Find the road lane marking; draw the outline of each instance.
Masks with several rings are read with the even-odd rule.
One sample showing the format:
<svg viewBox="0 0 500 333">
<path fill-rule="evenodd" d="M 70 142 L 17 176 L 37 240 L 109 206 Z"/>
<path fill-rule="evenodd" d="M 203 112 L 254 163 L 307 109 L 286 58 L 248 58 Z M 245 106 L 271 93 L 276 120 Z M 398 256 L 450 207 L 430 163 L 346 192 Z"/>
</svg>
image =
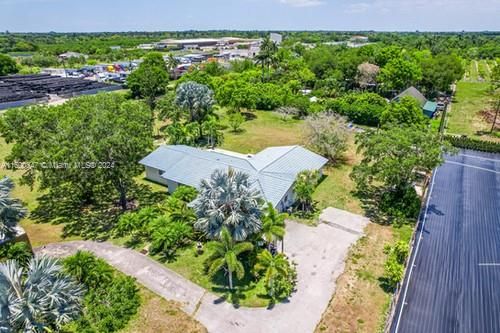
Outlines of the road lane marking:
<svg viewBox="0 0 500 333">
<path fill-rule="evenodd" d="M 499 162 L 500 164 L 500 159 L 489 158 L 466 154 L 458 154 L 455 156 L 463 156 L 467 157 L 474 158 L 482 160 L 486 160 L 495 162 Z M 453 158 L 453 155 L 452 156 Z"/>
<path fill-rule="evenodd" d="M 477 169 L 484 171 L 492 172 L 493 173 L 500 174 L 500 171 L 497 171 L 489 169 L 476 166 L 471 165 L 458 162 L 450 161 L 445 161 L 445 163 L 453 164 L 463 166 L 472 168 Z"/>
<path fill-rule="evenodd" d="M 431 184 L 427 199 L 425 208 L 424 213 L 422 225 L 420 230 L 420 234 L 416 246 L 415 251 L 408 275 L 408 279 L 407 279 L 402 301 L 402 303 L 399 314 L 397 320 L 395 330 L 394 332 L 397 333 L 399 328 L 399 325 L 401 320 L 402 314 L 405 304 L 407 304 L 406 299 L 408 288 L 411 278 L 415 264 L 416 259 L 420 245 L 423 236 L 423 232 L 425 229 L 425 224 L 427 219 L 427 215 L 430 201 L 434 186 L 435 181 L 435 177 L 438 171 L 438 168 L 436 168 L 432 176 Z"/>
</svg>

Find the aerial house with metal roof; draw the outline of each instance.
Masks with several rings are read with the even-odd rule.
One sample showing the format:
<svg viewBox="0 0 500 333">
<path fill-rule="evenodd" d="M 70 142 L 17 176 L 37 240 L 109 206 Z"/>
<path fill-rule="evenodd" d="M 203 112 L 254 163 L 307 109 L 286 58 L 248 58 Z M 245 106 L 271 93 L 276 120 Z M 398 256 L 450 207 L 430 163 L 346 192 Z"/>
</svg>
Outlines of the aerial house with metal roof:
<svg viewBox="0 0 500 333">
<path fill-rule="evenodd" d="M 437 111 L 438 107 L 436 102 L 430 101 L 417 89 L 412 86 L 402 92 L 393 99 L 393 101 L 399 101 L 403 97 L 408 96 L 412 97 L 417 100 L 423 112 L 427 117 L 432 118 L 434 117 Z"/>
<path fill-rule="evenodd" d="M 143 159 L 139 163 L 145 166 L 147 179 L 167 186 L 171 194 L 180 184 L 198 188 L 202 179 L 208 179 L 215 170 L 226 170 L 230 168 L 247 173 L 250 177 L 252 184 L 266 201 L 271 202 L 278 210 L 283 211 L 292 205 L 295 201 L 295 196 L 293 190 L 293 185 L 298 174 L 305 170 L 317 170 L 321 172 L 328 160 L 323 157 L 300 146 L 291 146 L 269 147 L 254 155 L 246 155 L 219 149 L 207 150 L 181 145 L 162 145 Z"/>
</svg>

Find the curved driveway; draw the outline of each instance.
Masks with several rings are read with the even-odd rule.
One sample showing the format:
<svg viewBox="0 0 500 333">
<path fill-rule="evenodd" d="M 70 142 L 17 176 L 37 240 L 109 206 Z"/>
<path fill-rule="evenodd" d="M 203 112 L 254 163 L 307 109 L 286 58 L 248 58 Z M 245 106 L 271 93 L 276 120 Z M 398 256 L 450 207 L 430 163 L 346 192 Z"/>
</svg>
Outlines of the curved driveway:
<svg viewBox="0 0 500 333">
<path fill-rule="evenodd" d="M 197 319 L 211 332 L 222 333 L 244 332 L 259 333 L 302 333 L 313 332 L 335 289 L 335 281 L 344 269 L 344 261 L 349 248 L 362 234 L 362 229 L 368 220 L 359 216 L 331 208 L 320 217 L 326 222 L 316 227 L 310 227 L 287 220 L 287 233 L 285 239 L 285 249 L 288 256 L 298 264 L 298 282 L 297 289 L 288 302 L 275 305 L 272 309 L 260 308 L 236 308 L 231 304 L 220 301 L 219 297 L 205 290 L 150 258 L 135 251 L 110 244 L 88 241 L 77 241 L 53 244 L 37 249 L 36 253 L 60 257 L 69 255 L 79 250 L 87 250 L 104 259 L 117 269 L 135 278 L 142 284 L 164 298 L 181 302 L 183 306 L 183 310 Z M 348 225 L 350 230 L 345 230 Z"/>
</svg>

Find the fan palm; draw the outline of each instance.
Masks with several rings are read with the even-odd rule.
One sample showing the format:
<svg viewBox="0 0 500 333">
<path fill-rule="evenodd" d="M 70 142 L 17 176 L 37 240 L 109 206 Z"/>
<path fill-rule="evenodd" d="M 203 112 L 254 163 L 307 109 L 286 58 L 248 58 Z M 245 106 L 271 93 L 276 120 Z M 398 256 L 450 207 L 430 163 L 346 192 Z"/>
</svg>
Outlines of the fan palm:
<svg viewBox="0 0 500 333">
<path fill-rule="evenodd" d="M 261 198 L 259 192 L 252 188 L 248 174 L 229 168 L 227 172 L 220 170 L 215 170 L 210 179 L 202 181 L 199 191 L 198 197 L 193 201 L 192 206 L 196 213 L 198 219 L 195 223 L 195 227 L 206 234 L 210 238 L 215 239 L 220 238 L 223 228 L 227 228 L 232 238 L 236 241 L 243 241 L 250 235 L 258 233 L 261 228 L 261 211 L 260 206 Z"/>
<path fill-rule="evenodd" d="M 82 287 L 74 281 L 62 273 L 62 267 L 57 260 L 46 257 L 36 257 L 31 260 L 26 271 L 18 265 L 17 261 L 10 261 L 0 264 L 0 332 L 35 332 L 50 331 L 54 328 L 58 328 L 76 318 L 80 314 L 83 291 Z"/>
<path fill-rule="evenodd" d="M 267 243 L 269 249 L 271 244 L 275 243 L 278 240 L 283 240 L 285 233 L 285 219 L 287 215 L 283 213 L 279 213 L 273 206 L 272 203 L 268 202 L 265 211 L 265 213 L 262 219 L 262 231 L 261 229 L 262 236 Z"/>
<path fill-rule="evenodd" d="M 11 192 L 14 188 L 14 184 L 12 180 L 7 177 L 3 177 L 0 181 L 0 239 L 10 237 L 15 234 L 15 228 L 20 220 L 26 215 L 27 211 L 22 205 L 20 201 L 11 197 Z"/>
<path fill-rule="evenodd" d="M 243 278 L 245 272 L 243 264 L 237 259 L 240 254 L 253 250 L 253 245 L 249 242 L 244 242 L 236 243 L 231 237 L 230 233 L 227 228 L 223 228 L 221 232 L 221 239 L 219 242 L 210 244 L 213 252 L 207 261 L 209 275 L 213 276 L 222 269 L 226 271 L 228 275 L 229 288 L 233 290 L 233 273 L 236 273 L 236 277 L 239 279 Z"/>
</svg>

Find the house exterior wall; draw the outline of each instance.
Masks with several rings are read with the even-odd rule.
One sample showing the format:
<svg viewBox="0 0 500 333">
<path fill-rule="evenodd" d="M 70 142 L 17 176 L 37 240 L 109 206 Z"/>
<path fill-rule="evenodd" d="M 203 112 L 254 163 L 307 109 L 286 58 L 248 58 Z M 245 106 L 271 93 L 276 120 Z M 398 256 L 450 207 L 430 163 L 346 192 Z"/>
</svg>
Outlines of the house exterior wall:
<svg viewBox="0 0 500 333">
<path fill-rule="evenodd" d="M 166 178 L 161 177 L 160 172 L 158 169 L 147 166 L 146 167 L 146 177 L 147 179 L 160 184 L 164 185 L 168 187 L 168 191 L 169 193 L 173 193 L 179 185 L 180 184 L 176 182 L 169 179 L 164 179 Z"/>
<path fill-rule="evenodd" d="M 295 194 L 293 190 L 293 187 L 290 187 L 290 188 L 285 195 L 278 204 L 276 208 L 278 211 L 283 212 L 287 210 L 295 201 Z"/>
<path fill-rule="evenodd" d="M 166 180 L 167 185 L 169 193 L 173 193 L 176 190 L 179 185 L 180 184 L 171 180 Z"/>
<path fill-rule="evenodd" d="M 164 185 L 168 185 L 167 182 L 167 180 L 161 177 L 158 169 L 147 166 L 145 167 L 146 171 L 146 177 L 147 179 L 160 184 Z"/>
</svg>

